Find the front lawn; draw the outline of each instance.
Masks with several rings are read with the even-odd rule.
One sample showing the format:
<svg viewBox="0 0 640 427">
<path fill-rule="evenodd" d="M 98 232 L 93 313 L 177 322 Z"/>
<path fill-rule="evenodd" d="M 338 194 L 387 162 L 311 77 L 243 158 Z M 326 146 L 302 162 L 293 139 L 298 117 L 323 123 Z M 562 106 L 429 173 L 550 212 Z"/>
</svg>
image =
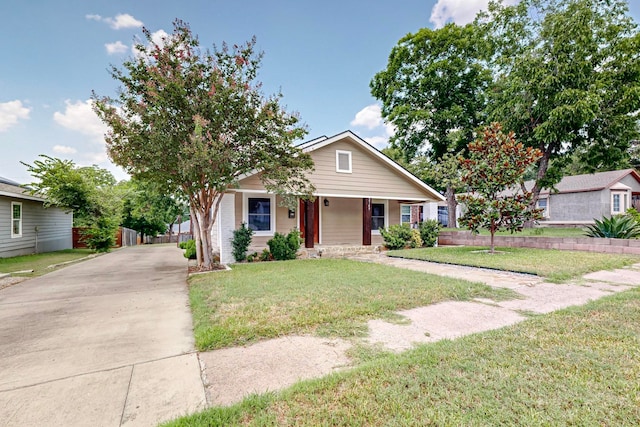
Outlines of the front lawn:
<svg viewBox="0 0 640 427">
<path fill-rule="evenodd" d="M 389 251 L 389 256 L 423 260 L 437 262 L 488 268 L 534 274 L 543 277 L 552 282 L 559 282 L 578 277 L 589 272 L 619 268 L 640 262 L 640 256 L 634 255 L 592 253 L 590 252 L 550 250 L 527 248 L 495 248 L 501 253 L 491 254 L 486 252 L 487 247 L 438 247 L 403 250 Z"/>
<path fill-rule="evenodd" d="M 640 289 L 635 289 L 580 306 L 533 318 L 510 327 L 422 346 L 398 355 L 391 355 L 360 366 L 350 371 L 300 383 L 282 392 L 251 397 L 236 405 L 224 408 L 214 408 L 167 424 L 171 426 L 216 426 L 239 425 L 268 426 L 276 425 L 387 426 L 463 425 L 468 426 L 503 425 L 552 426 L 640 426 L 640 321 Z"/>
<path fill-rule="evenodd" d="M 203 350 L 246 344 L 257 340 L 292 334 L 314 334 L 345 337 L 365 334 L 367 320 L 375 318 L 392 318 L 395 311 L 427 305 L 446 300 L 467 300 L 478 297 L 497 299 L 513 298 L 514 294 L 510 291 L 495 289 L 483 284 L 448 278 L 376 264 L 336 259 L 321 259 L 241 264 L 234 264 L 232 270 L 190 277 L 190 298 L 194 321 L 194 331 L 197 348 Z"/>
<path fill-rule="evenodd" d="M 5 258 L 0 258 L 0 273 L 9 273 L 18 271 L 35 270 L 31 273 L 20 274 L 20 276 L 32 277 L 42 275 L 54 270 L 48 267 L 53 265 L 77 260 L 85 257 L 95 252 L 88 249 L 69 249 L 65 250 L 43 253 Z"/>
</svg>

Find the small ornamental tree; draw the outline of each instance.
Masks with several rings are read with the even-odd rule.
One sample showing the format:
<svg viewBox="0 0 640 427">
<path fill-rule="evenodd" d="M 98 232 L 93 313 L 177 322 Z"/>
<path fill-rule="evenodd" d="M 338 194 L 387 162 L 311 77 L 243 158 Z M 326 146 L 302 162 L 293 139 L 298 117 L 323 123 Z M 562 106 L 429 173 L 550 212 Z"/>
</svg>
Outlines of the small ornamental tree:
<svg viewBox="0 0 640 427">
<path fill-rule="evenodd" d="M 195 238 L 198 266 L 202 269 L 211 269 L 213 262 L 211 232 L 224 193 L 244 175 L 257 171 L 266 189 L 283 197 L 287 205 L 295 206 L 296 197 L 311 197 L 313 187 L 305 176 L 314 167 L 310 156 L 294 146 L 293 142 L 306 134 L 306 128 L 300 124 L 298 115 L 286 111 L 280 104 L 281 95 L 264 96 L 256 79 L 262 55 L 255 51 L 255 39 L 243 45 L 201 50 L 199 42 L 186 23 L 176 19 L 173 33 L 157 41 L 147 29 L 143 30 L 147 45 L 140 43 L 136 46 L 137 55 L 123 63 L 122 68 L 112 67 L 110 75 L 122 85 L 116 98 L 93 95 L 94 110 L 109 127 L 105 140 L 110 158 L 134 177 L 159 185 L 169 194 L 182 194 L 188 199 Z"/>
<path fill-rule="evenodd" d="M 467 185 L 470 193 L 460 196 L 460 202 L 465 205 L 465 213 L 459 220 L 460 224 L 477 233 L 480 228 L 488 229 L 491 235 L 490 253 L 495 253 L 494 238 L 495 232 L 504 229 L 514 232 L 522 230 L 525 222 L 540 219 L 541 215 L 540 210 L 529 208 L 533 195 L 518 188 L 528 167 L 536 162 L 542 155 L 541 151 L 516 142 L 513 132 L 504 135 L 500 124 L 494 123 L 484 129 L 480 138 L 468 145 L 468 158 L 460 159 L 460 165 L 463 172 L 462 181 Z"/>
</svg>

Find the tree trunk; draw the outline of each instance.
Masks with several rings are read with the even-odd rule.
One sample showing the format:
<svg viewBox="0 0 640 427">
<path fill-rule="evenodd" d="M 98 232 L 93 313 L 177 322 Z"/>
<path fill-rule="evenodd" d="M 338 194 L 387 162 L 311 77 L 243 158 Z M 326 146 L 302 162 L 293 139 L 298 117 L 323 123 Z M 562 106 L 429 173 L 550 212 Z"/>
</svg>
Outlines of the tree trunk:
<svg viewBox="0 0 640 427">
<path fill-rule="evenodd" d="M 551 149 L 543 150 L 543 156 L 539 159 L 538 169 L 535 182 L 533 188 L 531 189 L 532 199 L 529 208 L 531 211 L 536 208 L 539 197 L 541 191 L 541 187 L 539 183 L 540 180 L 545 177 L 547 171 L 549 166 L 549 162 L 551 153 Z M 533 228 L 534 222 L 532 221 L 526 221 L 524 224 L 524 228 Z M 523 191 L 525 190 L 523 187 Z"/>
<path fill-rule="evenodd" d="M 493 219 L 491 220 L 490 233 L 490 254 L 494 254 L 495 252 L 494 237 L 496 229 L 495 224 L 495 220 Z"/>
<path fill-rule="evenodd" d="M 211 233 L 223 195 L 211 189 L 207 190 L 202 190 L 195 196 L 196 198 L 191 200 L 191 205 L 190 210 L 192 215 L 191 219 L 196 240 L 196 248 L 198 267 L 203 270 L 211 269 L 214 265 L 213 252 L 213 247 L 211 237 Z"/>
<path fill-rule="evenodd" d="M 457 228 L 457 217 L 456 213 L 458 204 L 455 196 L 455 192 L 453 186 L 449 184 L 446 188 L 445 195 L 447 203 L 448 209 L 448 227 Z"/>
</svg>

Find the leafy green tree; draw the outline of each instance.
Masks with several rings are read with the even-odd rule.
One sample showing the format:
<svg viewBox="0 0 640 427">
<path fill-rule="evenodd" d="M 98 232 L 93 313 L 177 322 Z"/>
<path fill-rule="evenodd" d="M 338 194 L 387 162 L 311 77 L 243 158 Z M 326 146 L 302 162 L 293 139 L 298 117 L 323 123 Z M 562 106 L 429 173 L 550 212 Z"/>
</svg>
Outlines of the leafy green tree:
<svg viewBox="0 0 640 427">
<path fill-rule="evenodd" d="M 144 242 L 144 235 L 153 236 L 167 231 L 167 226 L 171 227 L 178 217 L 186 214 L 188 210 L 185 204 L 174 196 L 166 194 L 154 184 L 133 178 L 130 180 L 119 183 L 119 188 L 122 194 L 123 204 L 123 210 L 122 225 L 140 233 Z"/>
<path fill-rule="evenodd" d="M 256 78 L 262 55 L 255 52 L 255 39 L 241 46 L 214 48 L 213 52 L 200 50 L 199 42 L 186 23 L 176 19 L 173 32 L 160 43 L 154 42 L 149 31 L 145 29 L 143 34 L 150 46 L 140 44 L 135 47 L 141 54 L 124 62 L 122 70 L 113 66 L 110 75 L 122 85 L 117 98 L 93 96 L 96 112 L 109 127 L 106 142 L 110 158 L 133 176 L 162 186 L 168 194 L 184 193 L 189 202 L 196 243 L 198 265 L 205 270 L 213 265 L 211 231 L 224 192 L 243 175 L 257 170 L 267 189 L 283 196 L 288 205 L 294 205 L 296 195 L 310 197 L 313 189 L 305 175 L 314 166 L 309 156 L 293 146 L 292 142 L 306 134 L 306 129 L 299 124 L 299 117 L 284 110 L 279 103 L 280 94 L 265 97 Z"/>
<path fill-rule="evenodd" d="M 504 135 L 501 124 L 494 123 L 484 129 L 480 138 L 468 145 L 468 158 L 459 159 L 463 173 L 462 180 L 469 188 L 470 193 L 460 196 L 460 200 L 465 206 L 465 212 L 458 222 L 476 233 L 481 228 L 487 228 L 491 235 L 490 253 L 495 253 L 494 238 L 495 232 L 504 229 L 514 232 L 521 231 L 527 221 L 540 219 L 540 210 L 530 208 L 532 193 L 516 191 L 528 167 L 536 162 L 542 154 L 539 150 L 524 146 L 516 141 L 513 132 Z"/>
<path fill-rule="evenodd" d="M 496 78 L 494 86 L 490 92 L 489 115 L 492 120 L 501 122 L 508 130 L 514 131 L 525 146 L 539 149 L 543 153 L 536 165 L 535 183 L 531 202 L 533 207 L 542 188 L 551 188 L 562 178 L 566 165 L 577 156 L 584 172 L 615 168 L 626 164 L 630 141 L 638 138 L 638 116 L 640 109 L 640 35 L 636 24 L 629 15 L 627 2 L 622 0 L 521 0 L 516 6 L 506 6 L 496 2 L 490 5 L 489 12 L 477 20 L 486 28 L 496 53 L 493 68 Z"/>
<path fill-rule="evenodd" d="M 114 188 L 116 181 L 110 172 L 97 166 L 81 167 L 76 166 L 72 161 L 42 155 L 31 165 L 23 162 L 29 172 L 36 180 L 30 184 L 34 194 L 38 194 L 47 200 L 46 204 L 58 206 L 73 211 L 74 216 L 73 223 L 75 227 L 88 227 L 86 241 L 88 246 L 96 250 L 108 250 L 115 242 L 115 234 L 120 220 L 122 209 L 121 198 Z"/>
<path fill-rule="evenodd" d="M 427 172 L 442 160 L 450 164 L 452 159 L 463 150 L 467 142 L 473 139 L 473 131 L 485 121 L 486 91 L 492 77 L 486 63 L 490 51 L 482 34 L 482 28 L 475 24 L 460 26 L 448 24 L 442 28 L 435 30 L 424 28 L 401 39 L 391 52 L 386 69 L 376 74 L 370 84 L 373 96 L 382 101 L 382 116 L 398 128 L 390 144 L 402 152 L 407 163 L 413 163 L 412 171 L 422 177 L 420 166 Z M 442 189 L 447 197 L 450 223 L 455 224 L 456 201 L 455 196 L 455 182 L 451 182 Z M 425 178 L 434 179 L 434 175 Z M 421 157 L 416 163 L 412 161 Z"/>
</svg>

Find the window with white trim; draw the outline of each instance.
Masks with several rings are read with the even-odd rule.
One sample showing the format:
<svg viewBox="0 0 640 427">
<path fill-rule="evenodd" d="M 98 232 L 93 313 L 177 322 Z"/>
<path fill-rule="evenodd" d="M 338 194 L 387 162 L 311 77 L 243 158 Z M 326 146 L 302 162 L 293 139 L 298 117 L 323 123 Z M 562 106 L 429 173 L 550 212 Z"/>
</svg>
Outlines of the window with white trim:
<svg viewBox="0 0 640 427">
<path fill-rule="evenodd" d="M 400 223 L 403 224 L 411 224 L 411 205 L 407 205 L 403 204 L 401 205 L 400 206 Z"/>
<path fill-rule="evenodd" d="M 275 201 L 273 195 L 262 195 L 258 196 L 245 196 L 245 216 L 244 220 L 247 224 L 247 227 L 253 230 L 255 235 L 273 235 L 275 228 Z"/>
<path fill-rule="evenodd" d="M 371 216 L 372 224 L 371 229 L 373 234 L 380 234 L 379 231 L 380 228 L 386 228 L 386 203 L 382 202 L 373 202 L 372 205 L 372 218 Z"/>
<path fill-rule="evenodd" d="M 543 211 L 541 213 L 542 217 L 547 218 L 549 217 L 548 202 L 548 198 L 539 198 L 536 204 L 536 208 L 540 209 Z"/>
<path fill-rule="evenodd" d="M 352 155 L 351 151 L 336 150 L 336 172 L 345 173 L 352 173 Z"/>
<path fill-rule="evenodd" d="M 611 196 L 611 215 L 621 214 L 625 212 L 628 207 L 628 196 L 626 191 L 612 191 Z"/>
<path fill-rule="evenodd" d="M 17 238 L 22 237 L 22 202 L 12 202 L 11 205 L 12 216 L 11 217 L 11 238 Z"/>
</svg>

